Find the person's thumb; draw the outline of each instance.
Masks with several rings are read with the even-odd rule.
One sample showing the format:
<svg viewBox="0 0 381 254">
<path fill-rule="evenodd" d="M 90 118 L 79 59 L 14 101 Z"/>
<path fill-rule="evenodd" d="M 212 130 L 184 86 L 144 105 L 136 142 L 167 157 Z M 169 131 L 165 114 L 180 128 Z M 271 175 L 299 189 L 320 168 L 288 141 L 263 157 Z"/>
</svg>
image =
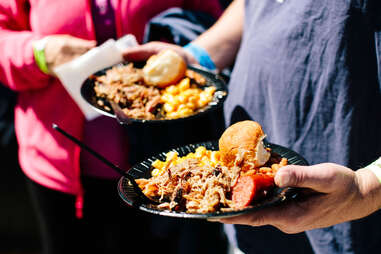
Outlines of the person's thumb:
<svg viewBox="0 0 381 254">
<path fill-rule="evenodd" d="M 88 48 L 89 49 L 95 47 L 97 42 L 94 40 L 88 40 L 75 37 L 67 37 L 68 44 L 72 45 L 74 47 Z"/>
<path fill-rule="evenodd" d="M 92 40 L 86 40 L 78 38 L 71 38 L 70 44 L 70 48 L 73 54 L 74 53 L 81 55 L 88 51 L 96 46 L 96 41 Z"/>
<path fill-rule="evenodd" d="M 142 44 L 144 45 L 139 45 L 135 47 L 128 48 L 123 52 L 123 56 L 126 61 L 136 62 L 148 60 L 147 59 L 152 55 L 156 54 L 161 50 L 153 44 Z"/>
<path fill-rule="evenodd" d="M 291 165 L 285 166 L 279 169 L 275 176 L 275 181 L 276 185 L 282 188 L 285 187 L 293 187 L 308 188 L 312 189 L 316 191 L 325 193 L 329 192 L 330 186 L 334 177 L 333 171 L 328 167 L 323 165 L 327 164 L 317 164 L 319 165 L 307 166 L 301 166 Z"/>
</svg>

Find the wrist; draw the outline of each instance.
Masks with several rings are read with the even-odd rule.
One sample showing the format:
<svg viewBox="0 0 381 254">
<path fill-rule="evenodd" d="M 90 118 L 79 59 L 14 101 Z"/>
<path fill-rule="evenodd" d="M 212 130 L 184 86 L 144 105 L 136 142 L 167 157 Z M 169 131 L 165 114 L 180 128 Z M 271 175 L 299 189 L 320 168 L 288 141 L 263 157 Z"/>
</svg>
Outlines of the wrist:
<svg viewBox="0 0 381 254">
<path fill-rule="evenodd" d="M 369 165 L 365 167 L 365 168 L 369 170 L 376 176 L 380 183 L 381 183 L 381 157 L 379 158 L 375 161 Z"/>
<path fill-rule="evenodd" d="M 204 48 L 193 43 L 190 43 L 185 46 L 184 47 L 185 52 L 186 51 L 188 55 L 190 55 L 203 67 L 209 70 L 214 71 L 216 70 L 216 66 L 209 54 Z"/>
<path fill-rule="evenodd" d="M 358 186 L 359 191 L 362 198 L 365 203 L 364 206 L 369 208 L 369 214 L 381 208 L 381 184 L 379 178 L 375 176 L 375 173 L 367 167 L 366 167 L 356 171 L 356 178 Z"/>
</svg>

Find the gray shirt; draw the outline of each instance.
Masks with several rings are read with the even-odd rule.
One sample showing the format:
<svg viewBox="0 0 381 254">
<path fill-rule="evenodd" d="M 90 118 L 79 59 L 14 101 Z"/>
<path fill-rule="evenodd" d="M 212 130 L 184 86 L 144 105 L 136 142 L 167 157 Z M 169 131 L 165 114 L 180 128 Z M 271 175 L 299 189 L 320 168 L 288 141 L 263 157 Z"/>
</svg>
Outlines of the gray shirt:
<svg viewBox="0 0 381 254">
<path fill-rule="evenodd" d="M 378 56 L 381 52 L 381 0 L 246 0 L 244 35 L 229 86 L 229 95 L 225 105 L 225 118 L 228 125 L 246 119 L 256 120 L 262 125 L 269 141 L 288 147 L 298 152 L 312 164 L 327 162 L 332 162 L 347 166 L 355 170 L 368 164 L 381 155 L 381 94 L 380 77 L 381 61 Z M 309 239 L 316 253 L 375 253 L 381 250 L 381 233 L 379 229 L 381 218 L 376 214 L 358 222 L 346 223 L 325 229 L 308 232 Z M 255 245 L 259 245 L 250 234 L 256 230 L 238 226 L 237 236 L 242 248 L 248 253 L 255 250 Z M 275 253 L 270 251 L 262 253 Z"/>
</svg>

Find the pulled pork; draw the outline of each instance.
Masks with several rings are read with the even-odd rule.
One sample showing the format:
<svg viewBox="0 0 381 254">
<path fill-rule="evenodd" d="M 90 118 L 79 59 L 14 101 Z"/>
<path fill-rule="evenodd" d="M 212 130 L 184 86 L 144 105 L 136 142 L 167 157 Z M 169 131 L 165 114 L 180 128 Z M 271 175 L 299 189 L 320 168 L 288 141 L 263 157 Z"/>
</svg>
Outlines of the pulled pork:
<svg viewBox="0 0 381 254">
<path fill-rule="evenodd" d="M 143 187 L 145 193 L 151 196 L 158 197 L 161 204 L 156 207 L 160 209 L 167 209 L 177 211 L 185 211 L 188 213 L 210 213 L 225 210 L 230 210 L 232 200 L 226 195 L 230 192 L 232 187 L 236 182 L 241 169 L 237 167 L 229 168 L 219 165 L 213 167 L 209 164 L 200 166 L 198 159 L 190 158 L 176 165 L 170 164 L 167 169 L 163 174 L 147 179 L 138 179 L 139 185 Z"/>
<path fill-rule="evenodd" d="M 157 110 L 160 100 L 160 91 L 155 87 L 149 86 L 145 86 L 141 69 L 134 68 L 132 63 L 125 66 L 117 66 L 107 70 L 105 75 L 95 77 L 95 85 L 94 89 L 97 97 L 113 101 L 119 104 L 122 109 L 127 116 L 132 118 L 152 120 L 156 118 Z M 97 102 L 100 106 L 104 106 L 102 101 Z"/>
</svg>

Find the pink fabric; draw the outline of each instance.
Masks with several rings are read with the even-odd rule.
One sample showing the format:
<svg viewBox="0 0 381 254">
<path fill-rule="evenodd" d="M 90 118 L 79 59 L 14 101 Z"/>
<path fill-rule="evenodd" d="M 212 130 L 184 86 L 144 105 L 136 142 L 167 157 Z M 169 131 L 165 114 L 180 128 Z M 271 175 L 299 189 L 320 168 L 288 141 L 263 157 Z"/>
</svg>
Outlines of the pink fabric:
<svg viewBox="0 0 381 254">
<path fill-rule="evenodd" d="M 83 142 L 101 154 L 108 159 L 122 168 L 126 170 L 129 166 L 127 154 L 128 143 L 123 132 L 125 127 L 119 125 L 115 120 L 105 116 L 101 116 L 91 121 L 85 121 L 84 128 Z M 100 44 L 111 38 L 116 38 L 115 14 L 115 2 L 114 4 L 109 0 L 91 0 L 91 8 L 94 27 L 97 43 Z M 80 157 L 80 162 L 81 174 L 98 178 L 103 178 L 112 179 L 119 178 L 120 174 L 116 173 L 109 167 L 87 152 L 82 150 Z"/>
<path fill-rule="evenodd" d="M 128 156 L 128 141 L 125 137 L 126 135 L 124 127 L 119 125 L 119 123 L 110 117 L 102 116 L 88 122 L 86 122 L 84 126 L 84 133 L 83 138 L 85 143 L 89 146 L 94 149 L 106 158 L 123 169 L 129 169 Z M 81 170 L 83 175 L 92 176 L 92 177 L 108 179 L 116 179 L 120 177 L 120 174 L 116 172 L 108 166 L 101 162 L 92 155 L 85 151 L 81 151 L 80 162 Z"/>
<path fill-rule="evenodd" d="M 111 2 L 111 0 L 91 0 L 91 8 L 94 27 L 97 43 L 100 44 L 111 38 L 116 38 L 116 28 L 115 21 L 116 23 L 115 14 L 116 5 Z"/>
<path fill-rule="evenodd" d="M 32 42 L 47 35 L 56 34 L 67 34 L 86 39 L 95 39 L 94 30 L 91 15 L 90 1 L 78 0 L 53 1 L 49 0 L 0 0 L 0 81 L 12 89 L 19 92 L 17 105 L 15 109 L 15 125 L 19 146 L 19 158 L 22 169 L 28 177 L 40 184 L 49 188 L 72 194 L 80 195 L 82 191 L 79 179 L 79 148 L 51 128 L 52 123 L 56 123 L 61 127 L 81 140 L 83 135 L 84 117 L 77 106 L 57 79 L 44 74 L 39 70 L 34 60 L 32 48 Z M 155 0 L 115 0 L 116 6 L 116 20 L 118 37 L 131 32 L 137 36 L 138 41 L 142 40 L 144 27 L 147 21 L 155 15 L 170 7 L 178 6 L 205 11 L 217 16 L 222 12 L 217 0 L 202 1 L 198 0 L 191 1 L 179 0 L 160 0 L 160 4 Z"/>
</svg>

